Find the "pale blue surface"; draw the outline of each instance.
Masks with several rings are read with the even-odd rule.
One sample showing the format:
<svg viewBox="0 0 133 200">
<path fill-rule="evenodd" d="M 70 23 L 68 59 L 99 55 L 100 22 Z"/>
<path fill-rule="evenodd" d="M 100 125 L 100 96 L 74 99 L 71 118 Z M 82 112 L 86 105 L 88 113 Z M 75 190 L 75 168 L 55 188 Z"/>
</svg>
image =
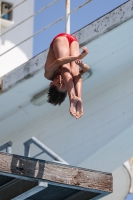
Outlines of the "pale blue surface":
<svg viewBox="0 0 133 200">
<path fill-rule="evenodd" d="M 133 194 L 129 194 L 127 198 L 124 200 L 133 200 Z"/>
<path fill-rule="evenodd" d="M 71 16 L 71 33 L 73 33 L 85 26 L 114 9 L 120 5 L 128 1 L 124 0 L 117 0 L 113 1 L 107 0 L 103 0 L 97 1 L 99 0 L 93 0 L 93 1 L 77 11 L 73 14 Z M 43 12 L 35 16 L 34 21 L 34 32 L 35 32 L 46 26 L 61 17 L 65 15 L 65 0 L 60 0 L 60 1 L 56 3 L 52 6 L 47 9 Z M 49 45 L 54 36 L 58 34 L 58 33 L 65 32 L 65 19 L 58 23 L 39 34 L 35 37 L 34 38 L 34 43 L 33 54 L 34 56 L 49 47 Z M 53 1 L 54 0 L 33 0 L 35 1 L 35 5 L 34 12 L 40 9 L 46 5 Z M 87 1 L 85 0 L 71 0 L 71 10 L 72 10 Z"/>
</svg>

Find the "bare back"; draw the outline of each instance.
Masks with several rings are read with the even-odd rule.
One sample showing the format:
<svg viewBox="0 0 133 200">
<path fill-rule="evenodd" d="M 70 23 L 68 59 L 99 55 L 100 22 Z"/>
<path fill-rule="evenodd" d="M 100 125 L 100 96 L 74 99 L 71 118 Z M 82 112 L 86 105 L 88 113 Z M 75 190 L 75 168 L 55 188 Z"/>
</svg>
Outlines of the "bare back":
<svg viewBox="0 0 133 200">
<path fill-rule="evenodd" d="M 44 65 L 45 71 L 56 59 L 53 49 L 54 48 L 50 46 L 49 50 L 46 61 L 45 66 Z"/>
<path fill-rule="evenodd" d="M 46 61 L 44 68 L 45 68 L 45 71 L 47 71 L 48 67 L 58 59 L 56 58 L 58 58 L 62 57 L 66 55 L 66 51 L 67 52 L 67 55 L 69 55 L 69 50 L 68 52 L 69 47 L 68 40 L 67 41 L 66 37 L 61 36 L 61 37 L 56 38 L 54 42 L 53 46 L 50 46 Z M 59 69 L 55 71 L 54 76 L 59 75 L 57 74 L 61 74 L 60 67 L 59 65 Z M 58 55 L 58 50 L 59 52 L 58 47 L 60 50 L 61 53 L 62 51 L 62 55 Z M 67 46 L 67 50 L 66 50 L 66 46 Z M 52 81 L 53 76 L 51 79 Z"/>
</svg>

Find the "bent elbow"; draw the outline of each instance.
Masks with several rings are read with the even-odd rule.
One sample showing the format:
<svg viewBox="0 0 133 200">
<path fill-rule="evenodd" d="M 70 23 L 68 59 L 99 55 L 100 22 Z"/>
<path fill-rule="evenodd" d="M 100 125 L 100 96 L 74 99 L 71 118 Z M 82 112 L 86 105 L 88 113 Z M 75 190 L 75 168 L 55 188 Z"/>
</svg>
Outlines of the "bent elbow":
<svg viewBox="0 0 133 200">
<path fill-rule="evenodd" d="M 47 72 L 45 72 L 44 75 L 45 78 L 49 80 L 51 80 L 51 77 L 49 73 Z"/>
<path fill-rule="evenodd" d="M 56 65 L 59 66 L 61 65 L 61 59 L 59 57 L 56 61 Z"/>
</svg>

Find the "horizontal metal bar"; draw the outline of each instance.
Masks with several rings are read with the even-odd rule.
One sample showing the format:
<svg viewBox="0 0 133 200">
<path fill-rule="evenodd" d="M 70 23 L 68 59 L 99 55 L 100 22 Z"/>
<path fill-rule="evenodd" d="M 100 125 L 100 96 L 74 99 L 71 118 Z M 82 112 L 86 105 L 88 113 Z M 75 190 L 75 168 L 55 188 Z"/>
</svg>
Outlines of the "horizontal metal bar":
<svg viewBox="0 0 133 200">
<path fill-rule="evenodd" d="M 11 174 L 3 172 L 0 171 L 0 175 L 12 177 L 16 179 L 21 179 L 29 181 L 34 181 L 39 180 L 37 178 L 33 178 L 19 175 L 13 174 Z"/>
<path fill-rule="evenodd" d="M 38 156 L 43 155 L 41 154 L 45 153 L 44 149 L 43 151 L 39 153 L 32 157 L 35 158 Z"/>
<path fill-rule="evenodd" d="M 38 180 L 37 177 L 30 177 L 18 175 L 14 174 L 6 173 L 0 171 L 0 174 L 6 176 L 12 177 L 25 180 L 33 181 Z M 53 181 L 46 180 L 46 181 L 49 185 L 53 185 L 57 186 L 62 187 L 70 188 L 79 190 L 79 186 L 66 184 L 55 182 L 51 182 Z M 83 191 L 94 192 L 99 193 L 103 193 L 101 194 L 105 195 L 111 194 L 111 192 L 101 191 L 102 190 L 88 188 L 80 187 L 80 190 Z"/>
<path fill-rule="evenodd" d="M 12 180 L 7 183 L 6 183 L 0 187 L 0 193 L 3 189 L 4 190 L 8 188 L 13 184 L 18 182 L 19 180 L 20 179 L 15 179 L 13 180 Z"/>
<path fill-rule="evenodd" d="M 22 200 L 26 199 L 31 196 L 43 190 L 44 188 L 45 190 L 48 186 L 48 183 L 43 181 L 38 180 L 40 181 L 38 181 L 38 186 L 35 186 L 35 187 L 20 195 L 12 199 L 13 200 Z"/>
<path fill-rule="evenodd" d="M 50 24 L 41 29 L 37 32 L 26 39 L 19 43 L 13 47 L 9 49 L 0 55 L 2 56 L 8 52 L 12 50 L 18 46 L 22 44 L 33 37 L 39 34 L 43 31 L 47 29 L 57 23 L 67 17 L 66 16 L 66 15 L 63 16 Z M 88 0 L 88 1 L 76 8 L 69 13 L 72 14 L 73 13 L 87 4 L 93 0 Z"/>
<path fill-rule="evenodd" d="M 0 56 L 2 56 L 8 52 L 12 50 L 18 46 L 22 44 L 33 37 L 37 35 L 48 28 L 60 21 L 64 18 L 66 17 L 64 16 L 62 17 L 50 24 L 40 30 L 26 39 L 16 45 L 8 50 L 1 54 Z"/>
</svg>

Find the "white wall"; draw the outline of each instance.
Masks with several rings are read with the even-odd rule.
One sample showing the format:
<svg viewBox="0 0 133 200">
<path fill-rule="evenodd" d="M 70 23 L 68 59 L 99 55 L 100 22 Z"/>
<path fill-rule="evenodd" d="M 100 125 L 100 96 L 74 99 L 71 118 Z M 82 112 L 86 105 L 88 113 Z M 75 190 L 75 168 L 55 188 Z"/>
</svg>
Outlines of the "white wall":
<svg viewBox="0 0 133 200">
<path fill-rule="evenodd" d="M 31 58 L 33 54 L 32 52 L 33 50 L 33 38 L 19 46 L 7 53 L 0 57 L 0 77 L 1 77 L 15 68 L 19 66 Z M 19 26 L 15 28 L 1 37 L 1 43 L 0 54 L 4 53 L 6 51 L 19 43 L 27 38 L 33 34 L 33 18 L 30 18 L 30 19 Z M 34 0 L 29 0 L 17 7 L 13 10 L 13 17 L 12 19 L 14 24 L 13 25 L 6 28 L 2 26 L 1 27 L 1 32 L 3 33 L 9 29 L 13 26 L 19 23 L 28 17 L 33 14 L 34 10 Z M 6 2 L 13 4 L 13 6 L 21 2 L 21 0 L 9 0 Z"/>
<path fill-rule="evenodd" d="M 130 183 L 130 175 L 129 175 L 127 170 L 123 165 L 121 166 L 115 170 L 113 172 L 113 193 L 109 195 L 102 198 L 101 200 L 125 200 L 126 197 L 129 191 Z"/>
</svg>

